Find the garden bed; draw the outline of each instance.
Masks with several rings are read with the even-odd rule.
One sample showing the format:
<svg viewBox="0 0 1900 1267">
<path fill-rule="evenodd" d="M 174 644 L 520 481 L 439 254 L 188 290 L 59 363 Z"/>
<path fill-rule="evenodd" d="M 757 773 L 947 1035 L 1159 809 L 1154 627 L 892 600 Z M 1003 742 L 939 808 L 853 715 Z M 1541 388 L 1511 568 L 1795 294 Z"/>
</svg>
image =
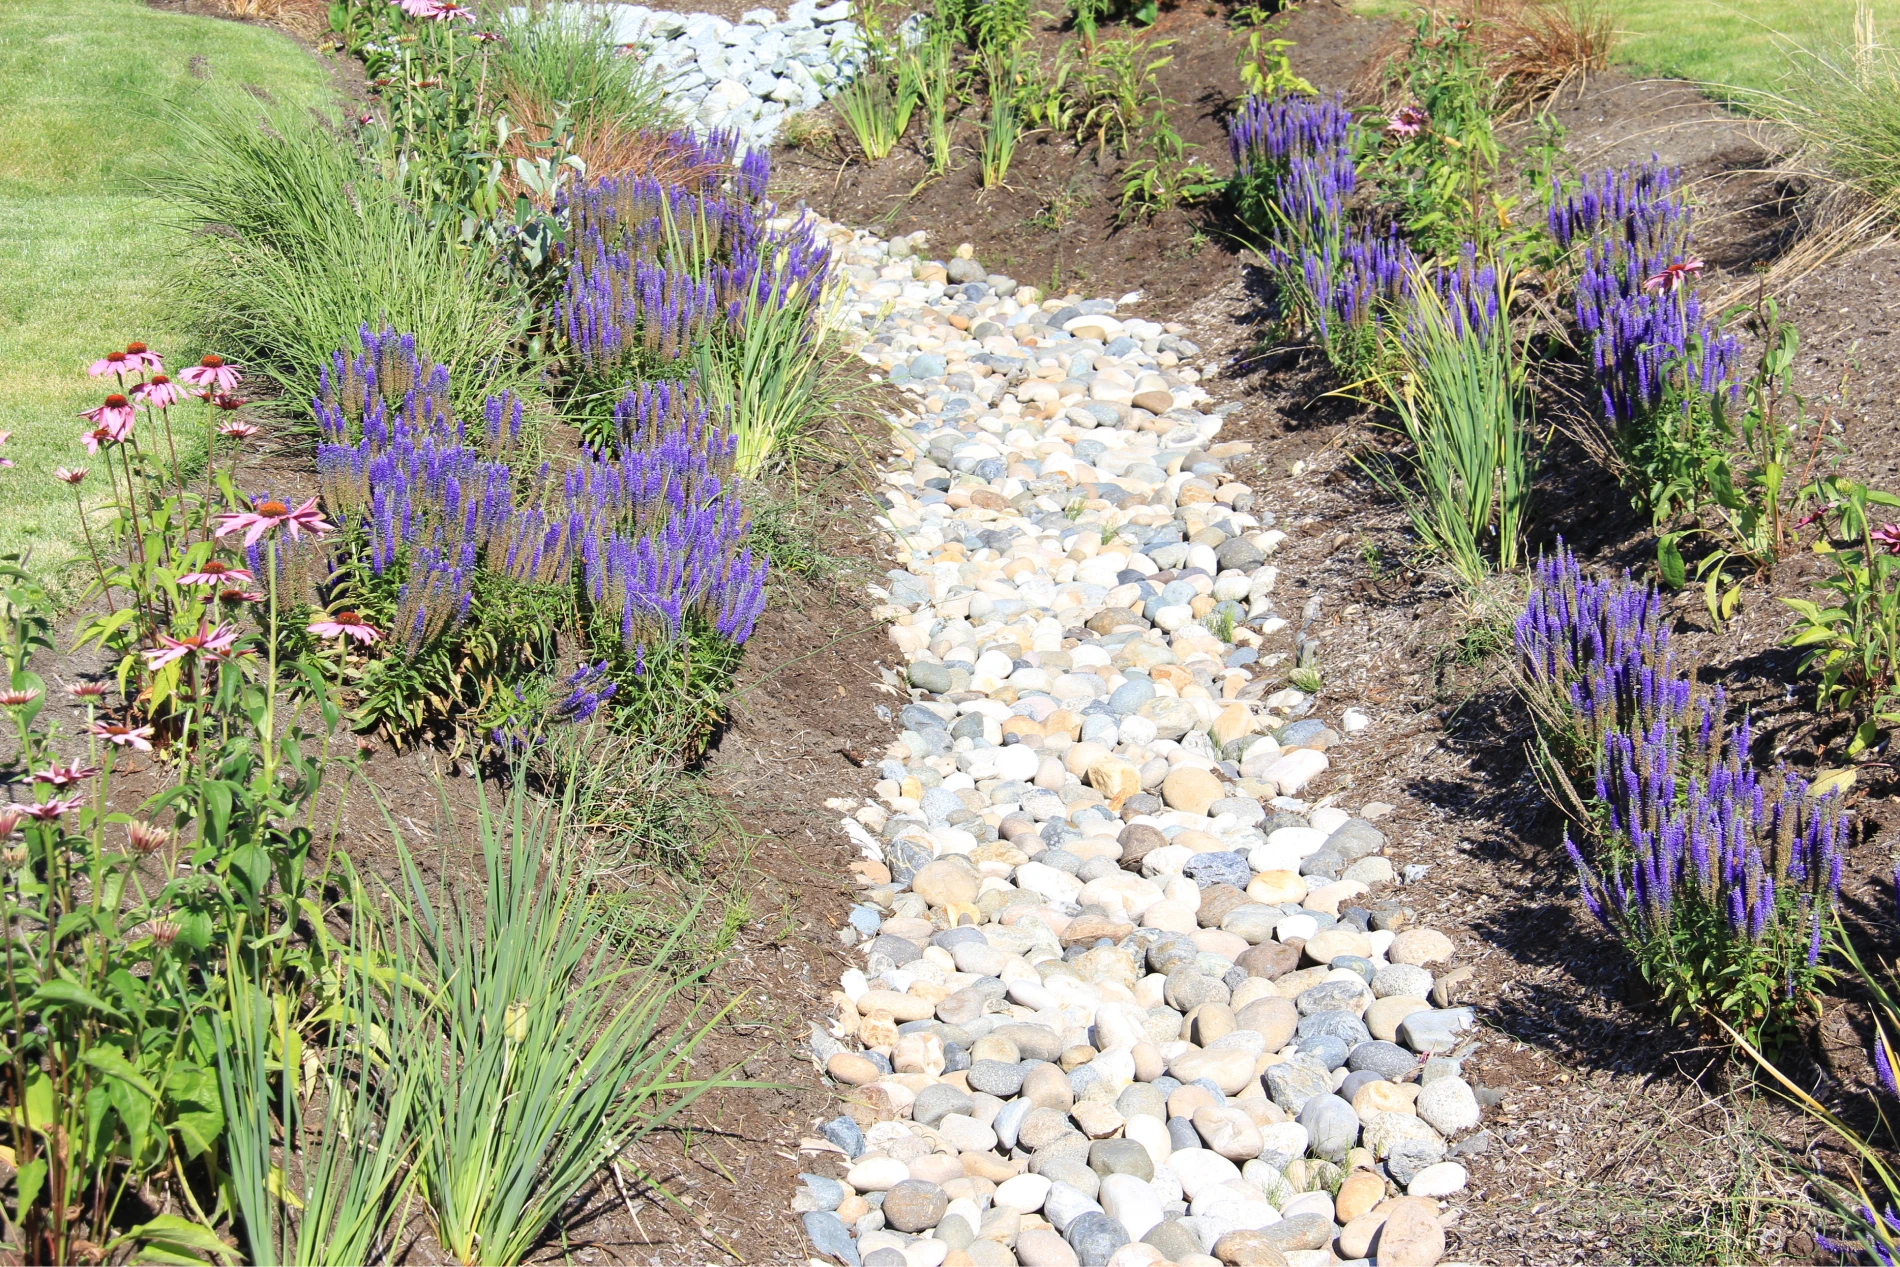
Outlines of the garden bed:
<svg viewBox="0 0 1900 1267">
<path fill-rule="evenodd" d="M 986 270 L 1059 295 L 1142 296 L 1130 311 L 1184 326 L 1213 402 L 1232 406 L 1221 439 L 1253 442 L 1232 469 L 1279 518 L 1283 613 L 1317 601 L 1322 708 L 1366 710 L 1373 728 L 1334 752 L 1330 791 L 1397 807 L 1383 824 L 1394 866 L 1427 868 L 1396 892 L 1417 919 L 1452 936 L 1488 1034 L 1463 1076 L 1499 1098 L 1484 1120 L 1491 1147 L 1459 1153 L 1471 1183 L 1449 1225 L 1447 1258 L 1467 1261 L 1814 1260 L 1821 1251 L 1787 1158 L 1815 1145 L 1815 1126 L 1742 1076 L 1709 1035 L 1666 1024 L 1632 986 L 1628 956 L 1589 916 L 1526 750 L 1537 734 L 1510 681 L 1510 614 L 1452 583 L 1363 464 L 1393 450 L 1391 434 L 1308 346 L 1275 346 L 1266 278 L 1225 212 L 1210 204 L 1169 207 L 1146 219 L 1121 216 L 1117 163 L 1066 137 L 1030 134 L 1001 187 L 982 189 L 970 153 L 940 177 L 908 143 L 874 165 L 852 159 L 848 129 L 836 120 L 774 151 L 773 197 L 891 237 L 924 229 L 932 259 L 963 243 Z M 830 1015 L 839 974 L 858 964 L 837 936 L 859 887 L 833 798 L 864 796 L 908 698 L 868 588 L 890 564 L 870 531 L 873 457 L 885 449 L 876 420 L 833 421 L 812 453 L 759 490 L 777 518 L 777 540 L 811 564 L 776 572 L 717 730 L 681 785 L 725 812 L 693 823 L 691 855 L 630 854 L 616 871 L 638 937 L 705 897 L 695 951 L 726 956 L 711 990 L 739 1001 L 699 1051 L 702 1062 L 772 1086 L 714 1096 L 628 1153 L 670 1197 L 602 1176 L 541 1261 L 798 1260 L 806 1251 L 788 1196 L 813 1157 L 800 1144 L 839 1107 L 811 1060 L 811 1026 Z M 1881 243 L 1789 270 L 1819 237 L 1801 224 L 1805 181 L 1779 164 L 1783 138 L 1717 108 L 1685 85 L 1605 71 L 1562 92 L 1550 107 L 1578 172 L 1657 157 L 1680 170 L 1696 206 L 1702 295 L 1746 304 L 1763 273 L 1802 337 L 1794 384 L 1829 421 L 1822 467 L 1889 488 L 1900 474 L 1899 246 Z M 1670 624 L 1701 680 L 1758 713 L 1762 749 L 1811 774 L 1840 764 L 1847 726 L 1813 710 L 1779 599 L 1809 597 L 1824 563 L 1800 553 L 1742 587 L 1739 610 L 1717 630 L 1694 585 L 1667 598 Z M 1560 536 L 1595 573 L 1655 571 L 1655 531 L 1576 438 L 1560 428 L 1549 434 L 1528 545 L 1550 550 Z M 1158 81 L 1181 137 L 1228 175 L 1224 121 L 1241 90 L 1228 14 L 1210 4 L 1164 9 L 1152 33 L 1174 42 Z M 1859 765 L 1852 806 L 1863 826 L 1847 853 L 1842 912 L 1869 952 L 1891 950 L 1890 848 L 1900 776 L 1883 756 Z M 1312 0 L 1275 21 L 1294 69 L 1323 93 L 1363 91 L 1369 62 L 1396 48 L 1397 27 Z M 1865 1122 L 1874 1096 L 1866 1008 L 1840 987 L 1785 1068 Z M 397 745 L 366 738 L 361 773 L 391 806 L 473 805 L 475 767 L 458 743 Z M 364 874 L 396 885 L 401 875 L 377 802 L 359 794 L 336 806 L 340 846 Z M 245 471 L 245 480 L 300 497 L 318 484 L 305 441 L 283 440 Z M 476 878 L 481 855 L 411 807 L 424 873 Z M 49 681 L 100 676 L 102 659 L 85 653 L 50 662 Z M 415 1221 L 405 1262 L 441 1259 Z M 744 5 L 683 2 L 658 7 L 739 17 Z M 1050 56 L 1065 33 L 1043 21 L 1029 44 Z M 154 789 L 137 773 L 118 786 L 121 805 Z M 1545 417 L 1583 382 L 1553 380 Z M 974 148 L 976 120 L 965 117 L 956 146 Z M 212 11 L 195 0 L 154 0 L 156 7 Z"/>
</svg>

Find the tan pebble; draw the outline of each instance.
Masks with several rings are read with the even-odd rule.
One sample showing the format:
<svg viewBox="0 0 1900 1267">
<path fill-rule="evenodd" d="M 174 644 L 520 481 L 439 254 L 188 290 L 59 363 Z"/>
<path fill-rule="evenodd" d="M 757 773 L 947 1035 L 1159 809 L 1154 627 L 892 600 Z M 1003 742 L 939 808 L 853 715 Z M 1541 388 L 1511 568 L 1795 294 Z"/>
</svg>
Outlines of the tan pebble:
<svg viewBox="0 0 1900 1267">
<path fill-rule="evenodd" d="M 1185 765 L 1175 767 L 1163 781 L 1161 791 L 1162 798 L 1170 808 L 1193 814 L 1203 814 L 1209 805 L 1222 797 L 1223 793 L 1218 779 L 1208 771 Z"/>
<path fill-rule="evenodd" d="M 1215 1103 L 1214 1098 L 1205 1088 L 1191 1085 L 1183 1085 L 1170 1093 L 1167 1104 L 1169 1117 L 1191 1117 L 1196 1110 L 1203 1107 L 1212 1107 Z"/>
<path fill-rule="evenodd" d="M 1295 872 L 1286 870 L 1271 870 L 1258 873 L 1248 885 L 1246 891 L 1248 896 L 1259 902 L 1270 905 L 1301 901 L 1309 891 L 1305 879 Z"/>
<path fill-rule="evenodd" d="M 1376 1113 L 1391 1112 L 1416 1117 L 1416 1101 L 1419 1088 L 1415 1083 L 1395 1083 L 1384 1080 L 1373 1080 L 1363 1085 L 1353 1097 L 1352 1105 L 1354 1110 L 1363 1120 Z"/>
<path fill-rule="evenodd" d="M 1349 1224 L 1355 1219 L 1366 1213 L 1386 1195 L 1385 1183 L 1375 1172 L 1362 1169 L 1352 1171 L 1342 1183 L 1335 1197 L 1335 1221 L 1341 1224 Z"/>
<path fill-rule="evenodd" d="M 1224 1233 L 1213 1246 L 1213 1258 L 1227 1267 L 1286 1267 L 1288 1260 L 1273 1244 L 1265 1233 L 1259 1230 L 1237 1229 Z"/>
<path fill-rule="evenodd" d="M 1373 1038 L 1387 1042 L 1395 1042 L 1398 1028 L 1405 1018 L 1417 1012 L 1429 1010 L 1430 1006 L 1425 1000 L 1414 996 L 1391 995 L 1375 1001 L 1366 1008 L 1362 1018 Z"/>
<path fill-rule="evenodd" d="M 1401 931 L 1395 937 L 1387 952 L 1387 959 L 1393 963 L 1422 966 L 1447 960 L 1453 955 L 1454 948 L 1449 938 L 1438 930 L 1419 928 Z"/>
<path fill-rule="evenodd" d="M 1152 1042 L 1143 1041 L 1135 1044 L 1131 1050 L 1131 1054 L 1134 1060 L 1137 1080 L 1146 1083 L 1154 1081 L 1165 1074 L 1165 1061 L 1160 1051 Z"/>
<path fill-rule="evenodd" d="M 1059 1062 L 1064 1071 L 1070 1071 L 1092 1061 L 1098 1053 L 1094 1047 L 1080 1044 L 1066 1047 L 1059 1056 Z"/>
<path fill-rule="evenodd" d="M 999 1184 L 1021 1172 L 1024 1163 L 999 1156 L 992 1152 L 965 1152 L 960 1155 L 959 1161 L 966 1175 Z"/>
<path fill-rule="evenodd" d="M 1094 1140 L 1112 1137 L 1121 1131 L 1127 1122 L 1118 1109 L 1111 1103 L 1099 1100 L 1085 1100 L 1072 1108 L 1071 1115 L 1080 1130 Z"/>
<path fill-rule="evenodd" d="M 856 1053 L 840 1051 L 828 1059 L 826 1068 L 829 1075 L 837 1081 L 850 1086 L 864 1086 L 877 1080 L 881 1072 L 876 1065 L 865 1057 Z"/>
<path fill-rule="evenodd" d="M 1337 1239 L 1337 1248 L 1342 1257 L 1361 1259 L 1368 1257 L 1371 1244 L 1385 1220 L 1385 1214 L 1382 1210 L 1361 1214 L 1346 1225 Z"/>
<path fill-rule="evenodd" d="M 1219 1003 L 1211 1003 L 1195 1008 L 1187 1023 L 1191 1031 L 1186 1037 L 1204 1048 L 1235 1030 L 1235 1015 L 1231 1009 Z"/>
<path fill-rule="evenodd" d="M 1368 892 L 1367 886 L 1357 881 L 1341 880 L 1312 889 L 1299 901 L 1307 909 L 1337 916 L 1341 903 L 1358 897 Z"/>
<path fill-rule="evenodd" d="M 1209 735 L 1217 747 L 1223 747 L 1234 740 L 1252 733 L 1256 728 L 1252 712 L 1245 704 L 1233 703 L 1222 710 L 1209 730 Z"/>
<path fill-rule="evenodd" d="M 896 1021 L 888 1011 L 878 1010 L 862 1016 L 859 1021 L 857 1031 L 859 1039 L 867 1048 L 888 1052 L 896 1043 L 898 1036 Z"/>
<path fill-rule="evenodd" d="M 1107 799 L 1108 807 L 1113 811 L 1119 812 L 1127 798 L 1140 792 L 1141 784 L 1139 769 L 1129 761 L 1119 758 L 1107 758 L 1096 762 L 1088 768 L 1088 783 Z"/>
<path fill-rule="evenodd" d="M 942 1039 L 934 1033 L 914 1033 L 899 1036 L 893 1047 L 891 1058 L 894 1070 L 900 1073 L 920 1073 L 933 1077 L 942 1073 L 946 1062 Z"/>
<path fill-rule="evenodd" d="M 1385 1220 L 1371 1248 L 1377 1267 L 1434 1267 L 1446 1249 L 1444 1231 L 1438 1220 L 1435 1203 L 1425 1199 L 1408 1197 L 1395 1200 L 1386 1211 Z"/>
<path fill-rule="evenodd" d="M 1369 935 L 1352 928 L 1329 928 L 1318 932 L 1308 939 L 1303 949 L 1303 955 L 1309 962 L 1320 965 L 1328 965 L 1332 959 L 1343 955 L 1369 959 L 1372 951 Z"/>
<path fill-rule="evenodd" d="M 1064 1071 L 1054 1064 L 1044 1063 L 1032 1068 L 1024 1080 L 1020 1094 L 1037 1106 L 1065 1111 L 1074 1103 L 1072 1087 Z"/>
</svg>

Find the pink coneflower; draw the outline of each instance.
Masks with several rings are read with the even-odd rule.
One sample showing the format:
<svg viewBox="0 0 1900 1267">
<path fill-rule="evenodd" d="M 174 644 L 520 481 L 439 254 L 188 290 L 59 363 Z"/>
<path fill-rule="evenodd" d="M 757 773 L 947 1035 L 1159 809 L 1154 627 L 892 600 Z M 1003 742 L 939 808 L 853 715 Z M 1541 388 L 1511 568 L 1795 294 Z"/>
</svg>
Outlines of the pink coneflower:
<svg viewBox="0 0 1900 1267">
<path fill-rule="evenodd" d="M 44 822 L 54 821 L 65 814 L 80 807 L 84 798 L 76 797 L 66 800 L 53 799 L 42 803 L 21 806 L 21 812 L 25 817 Z"/>
<path fill-rule="evenodd" d="M 395 0 L 406 16 L 425 18 L 431 16 L 437 5 L 437 0 Z"/>
<path fill-rule="evenodd" d="M 1388 121 L 1386 132 L 1403 140 L 1409 140 L 1419 135 L 1424 129 L 1429 117 L 1421 107 L 1414 105 L 1407 105 L 1396 111 Z"/>
<path fill-rule="evenodd" d="M 91 410 L 81 412 L 80 416 L 94 423 L 97 429 L 104 430 L 112 441 L 122 443 L 131 435 L 136 419 L 136 412 L 126 395 L 114 393 L 107 396 L 101 405 Z"/>
<path fill-rule="evenodd" d="M 202 624 L 197 634 L 179 640 L 161 632 L 157 635 L 161 646 L 141 651 L 149 670 L 156 670 L 167 664 L 195 653 L 219 655 L 229 650 L 237 638 L 237 629 L 222 623 L 211 629 Z"/>
<path fill-rule="evenodd" d="M 180 576 L 177 583 L 184 585 L 215 587 L 238 581 L 249 581 L 255 578 L 251 572 L 216 559 L 205 561 L 196 571 Z"/>
<path fill-rule="evenodd" d="M 241 378 L 237 366 L 225 362 L 221 357 L 214 355 L 205 355 L 198 365 L 183 370 L 179 376 L 180 380 L 188 385 L 222 393 L 228 393 L 234 390 Z"/>
<path fill-rule="evenodd" d="M 4 445 L 11 438 L 11 431 L 0 431 L 0 445 Z M 0 458 L 0 469 L 11 468 L 14 464 L 10 459 Z"/>
<path fill-rule="evenodd" d="M 117 723 L 95 722 L 88 731 L 93 737 L 101 739 L 117 747 L 129 747 L 142 752 L 152 751 L 150 740 L 154 732 L 151 726 L 134 727 Z"/>
<path fill-rule="evenodd" d="M 81 434 L 80 439 L 85 445 L 89 454 L 97 454 L 101 446 L 119 443 L 109 427 L 101 426 Z"/>
<path fill-rule="evenodd" d="M 0 841 L 4 841 L 10 838 L 18 828 L 24 816 L 23 812 L 18 808 L 12 806 L 0 807 Z"/>
<path fill-rule="evenodd" d="M 481 43 L 489 43 L 498 42 L 503 38 L 499 33 L 487 31 L 473 33 L 472 38 Z"/>
<path fill-rule="evenodd" d="M 110 374 L 119 375 L 138 372 L 139 363 L 134 361 L 123 351 L 113 351 L 89 365 L 89 376 L 100 377 Z"/>
<path fill-rule="evenodd" d="M 152 350 L 143 342 L 135 341 L 128 344 L 125 350 L 126 363 L 128 367 L 143 371 L 162 371 L 163 367 L 162 354 Z"/>
<path fill-rule="evenodd" d="M 1900 554 L 1900 524 L 1888 523 L 1870 533 L 1873 540 L 1885 545 L 1890 553 Z"/>
<path fill-rule="evenodd" d="M 234 587 L 221 590 L 218 597 L 221 602 L 252 603 L 264 601 L 265 594 L 259 591 L 252 591 Z"/>
<path fill-rule="evenodd" d="M 57 789 L 72 785 L 97 775 L 101 770 L 97 767 L 86 767 L 75 765 L 64 765 L 54 762 L 45 770 L 33 773 L 30 781 L 37 784 L 47 784 Z"/>
<path fill-rule="evenodd" d="M 80 682 L 67 684 L 65 688 L 69 694 L 78 699 L 98 699 L 106 695 L 109 689 L 108 684 L 103 682 Z"/>
<path fill-rule="evenodd" d="M 171 831 L 157 825 L 137 820 L 126 823 L 128 842 L 133 851 L 142 855 L 150 855 L 166 847 L 171 842 Z"/>
<path fill-rule="evenodd" d="M 164 409 L 176 404 L 182 397 L 175 383 L 164 373 L 154 373 L 147 381 L 132 388 L 130 392 L 131 397 L 140 404 L 152 408 Z"/>
<path fill-rule="evenodd" d="M 76 486 L 84 480 L 88 472 L 88 468 L 73 468 L 57 467 L 54 473 L 54 479 Z"/>
<path fill-rule="evenodd" d="M 160 916 L 147 921 L 145 927 L 155 943 L 161 947 L 167 947 L 175 941 L 181 931 L 180 926 L 175 920 Z"/>
<path fill-rule="evenodd" d="M 210 403 L 222 411 L 231 412 L 241 408 L 249 402 L 248 398 L 244 398 L 224 393 L 207 396 Z"/>
<path fill-rule="evenodd" d="M 241 530 L 245 532 L 243 544 L 248 547 L 280 525 L 287 526 L 293 539 L 298 539 L 304 531 L 319 539 L 333 530 L 333 526 L 323 519 L 316 509 L 316 498 L 311 498 L 293 510 L 281 501 L 269 499 L 256 503 L 250 512 L 229 512 L 218 515 L 214 536 L 222 537 Z"/>
<path fill-rule="evenodd" d="M 241 442 L 258 434 L 260 428 L 253 424 L 243 422 L 233 421 L 222 424 L 218 427 L 218 434 L 236 442 Z"/>
<path fill-rule="evenodd" d="M 0 707 L 23 707 L 31 703 L 40 696 L 41 692 L 37 689 L 27 688 L 8 688 L 0 691 Z"/>
<path fill-rule="evenodd" d="M 1698 259 L 1690 258 L 1678 263 L 1669 265 L 1645 281 L 1643 288 L 1647 291 L 1668 294 L 1674 292 L 1677 288 L 1686 284 L 1690 277 L 1702 270 L 1703 262 Z"/>
<path fill-rule="evenodd" d="M 368 624 L 354 611 L 346 610 L 337 613 L 333 616 L 313 622 L 307 627 L 309 632 L 320 637 L 342 637 L 366 644 L 373 644 L 381 639 L 382 633 Z"/>
</svg>

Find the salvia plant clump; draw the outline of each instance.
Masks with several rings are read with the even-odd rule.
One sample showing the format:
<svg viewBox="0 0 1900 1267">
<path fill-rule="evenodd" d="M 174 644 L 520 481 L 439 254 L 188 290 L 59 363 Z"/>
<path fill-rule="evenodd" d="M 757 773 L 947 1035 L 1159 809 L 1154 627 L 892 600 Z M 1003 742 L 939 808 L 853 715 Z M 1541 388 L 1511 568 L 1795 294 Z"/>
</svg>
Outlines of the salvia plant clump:
<svg viewBox="0 0 1900 1267">
<path fill-rule="evenodd" d="M 832 253 L 806 218 L 781 231 L 770 230 L 761 204 L 769 175 L 769 158 L 754 150 L 734 165 L 737 136 L 716 132 L 702 141 L 682 133 L 667 142 L 687 155 L 678 165 L 696 174 L 686 181 L 648 177 L 604 178 L 559 196 L 554 211 L 568 222 L 563 291 L 554 308 L 554 324 L 586 375 L 614 377 L 636 367 L 660 369 L 689 357 L 704 343 L 736 342 L 760 309 L 797 308 L 810 315 L 801 336 L 815 336 L 816 307 L 831 273 Z"/>
<path fill-rule="evenodd" d="M 1283 93 L 1268 97 L 1250 95 L 1229 121 L 1230 147 L 1236 170 L 1233 185 L 1237 214 L 1265 240 L 1268 266 L 1277 279 L 1289 314 L 1311 327 L 1334 362 L 1355 370 L 1375 341 L 1369 335 L 1391 309 L 1407 297 L 1417 262 L 1395 229 L 1347 231 L 1347 203 L 1358 185 L 1355 158 L 1356 128 L 1342 100 Z"/>
<path fill-rule="evenodd" d="M 698 620 L 735 645 L 746 642 L 763 607 L 766 563 L 742 544 L 749 524 L 729 470 L 735 442 L 710 421 L 705 404 L 687 382 L 644 384 L 626 392 L 615 408 L 616 440 L 611 447 L 589 448 L 570 466 L 517 463 L 522 407 L 510 397 L 490 398 L 481 425 L 471 428 L 448 411 L 446 368 L 431 364 L 407 336 L 363 329 L 359 355 L 337 354 L 325 369 L 315 408 L 323 436 L 317 458 L 325 505 L 350 532 L 358 563 L 378 578 L 392 573 L 398 582 L 394 630 L 411 655 L 467 617 L 477 568 L 520 582 L 573 590 L 592 612 L 609 616 L 638 664 L 644 664 L 648 643 L 674 643 Z"/>
<path fill-rule="evenodd" d="M 1562 702 L 1591 749 L 1594 828 L 1583 845 L 1565 838 L 1588 907 L 1632 952 L 1645 979 L 1676 1016 L 1718 1017 L 1767 1043 L 1775 1043 L 1811 995 L 1820 973 L 1823 938 L 1838 892 L 1849 824 L 1837 794 L 1813 795 L 1807 782 L 1784 765 L 1758 771 L 1749 755 L 1754 735 L 1751 719 L 1729 726 L 1725 693 L 1700 691 L 1671 653 L 1656 591 L 1627 577 L 1609 582 L 1584 578 L 1573 554 L 1561 547 L 1533 570 L 1529 601 L 1514 631 L 1523 675 L 1544 699 Z"/>
<path fill-rule="evenodd" d="M 1574 298 L 1577 325 L 1591 341 L 1593 369 L 1605 418 L 1627 425 L 1660 408 L 1690 408 L 1698 393 L 1705 398 L 1728 388 L 1740 352 L 1739 339 L 1704 319 L 1694 279 L 1702 264 L 1691 253 L 1691 212 L 1678 186 L 1678 172 L 1654 160 L 1602 172 L 1568 193 L 1553 180 L 1548 217 L 1550 236 L 1566 251 L 1580 243 L 1581 271 Z"/>
</svg>

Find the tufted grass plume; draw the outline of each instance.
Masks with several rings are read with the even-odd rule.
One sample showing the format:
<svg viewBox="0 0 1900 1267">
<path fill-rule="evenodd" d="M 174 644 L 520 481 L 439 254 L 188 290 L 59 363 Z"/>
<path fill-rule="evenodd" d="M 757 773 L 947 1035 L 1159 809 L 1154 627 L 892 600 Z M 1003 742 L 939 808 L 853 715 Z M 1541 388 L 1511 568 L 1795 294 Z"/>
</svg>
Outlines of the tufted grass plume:
<svg viewBox="0 0 1900 1267">
<path fill-rule="evenodd" d="M 182 150 L 155 187 L 192 239 L 175 272 L 177 293 L 204 342 L 269 375 L 289 400 L 301 404 L 316 396 L 319 372 L 334 349 L 351 345 L 362 325 L 393 325 L 412 334 L 455 372 L 455 406 L 472 415 L 488 393 L 509 389 L 532 395 L 537 369 L 527 358 L 510 354 L 526 326 L 527 310 L 490 276 L 479 255 L 462 252 L 419 216 L 394 185 L 318 114 L 229 95 L 178 121 Z"/>
</svg>

